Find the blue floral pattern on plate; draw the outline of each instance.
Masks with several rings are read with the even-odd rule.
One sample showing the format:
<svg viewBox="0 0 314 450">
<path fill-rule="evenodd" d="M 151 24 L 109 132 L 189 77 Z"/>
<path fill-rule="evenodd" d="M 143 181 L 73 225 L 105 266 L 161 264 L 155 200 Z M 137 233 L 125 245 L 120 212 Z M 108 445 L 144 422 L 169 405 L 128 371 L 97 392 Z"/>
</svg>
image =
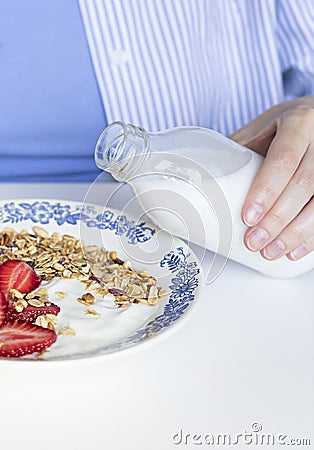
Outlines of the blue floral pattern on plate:
<svg viewBox="0 0 314 450">
<path fill-rule="evenodd" d="M 33 202 L 10 202 L 0 205 L 0 222 L 7 225 L 19 223 L 28 220 L 35 224 L 47 225 L 53 222 L 56 226 L 69 225 L 76 225 L 81 221 L 88 227 L 93 227 L 103 230 L 109 230 L 118 235 L 125 235 L 129 244 L 133 245 L 149 241 L 156 232 L 154 228 L 144 222 L 138 223 L 134 220 L 130 219 L 111 210 L 106 209 L 100 213 L 96 205 L 79 204 L 37 200 Z M 169 289 L 169 298 L 163 309 L 162 313 L 153 318 L 147 325 L 126 339 L 103 348 L 87 355 L 92 356 L 112 352 L 135 344 L 159 333 L 181 317 L 189 307 L 195 298 L 195 292 L 199 285 L 200 270 L 196 261 L 191 260 L 191 253 L 186 253 L 183 247 L 178 247 L 168 253 L 160 260 L 159 265 L 173 275 Z"/>
<path fill-rule="evenodd" d="M 118 215 L 115 217 L 113 212 L 109 210 L 105 210 L 100 214 L 93 205 L 79 205 L 73 206 L 59 202 L 54 203 L 47 201 L 38 201 L 31 203 L 23 202 L 19 203 L 11 202 L 0 206 L 0 220 L 4 223 L 9 223 L 13 224 L 26 220 L 30 220 L 37 224 L 45 225 L 54 222 L 59 226 L 66 224 L 75 225 L 80 221 L 84 222 L 88 227 L 95 227 L 99 229 L 106 229 L 113 230 L 116 235 L 125 235 L 129 244 L 143 243 L 149 240 L 155 234 L 155 230 L 149 226 L 145 226 L 145 221 L 137 224 L 134 220 L 130 220 L 124 215 Z"/>
</svg>

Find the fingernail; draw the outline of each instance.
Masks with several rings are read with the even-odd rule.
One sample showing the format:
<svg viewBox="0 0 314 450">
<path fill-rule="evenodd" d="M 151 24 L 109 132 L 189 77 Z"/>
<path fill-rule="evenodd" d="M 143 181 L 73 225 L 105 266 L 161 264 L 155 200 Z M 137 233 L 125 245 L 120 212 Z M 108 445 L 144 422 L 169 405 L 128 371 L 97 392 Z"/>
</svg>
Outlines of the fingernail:
<svg viewBox="0 0 314 450">
<path fill-rule="evenodd" d="M 258 250 L 266 243 L 269 238 L 269 235 L 266 230 L 259 228 L 257 228 L 247 237 L 246 242 L 249 249 L 254 251 Z"/>
<path fill-rule="evenodd" d="M 300 259 L 308 253 L 308 248 L 306 244 L 304 243 L 302 243 L 296 248 L 292 251 L 290 253 L 290 257 L 294 260 Z"/>
<path fill-rule="evenodd" d="M 264 249 L 263 250 L 263 255 L 268 259 L 273 259 L 275 258 L 284 252 L 285 248 L 285 244 L 280 240 L 277 239 L 272 242 Z"/>
<path fill-rule="evenodd" d="M 247 226 L 254 226 L 258 221 L 261 217 L 263 213 L 263 209 L 261 205 L 257 204 L 254 203 L 247 209 L 244 216 L 244 220 Z"/>
</svg>

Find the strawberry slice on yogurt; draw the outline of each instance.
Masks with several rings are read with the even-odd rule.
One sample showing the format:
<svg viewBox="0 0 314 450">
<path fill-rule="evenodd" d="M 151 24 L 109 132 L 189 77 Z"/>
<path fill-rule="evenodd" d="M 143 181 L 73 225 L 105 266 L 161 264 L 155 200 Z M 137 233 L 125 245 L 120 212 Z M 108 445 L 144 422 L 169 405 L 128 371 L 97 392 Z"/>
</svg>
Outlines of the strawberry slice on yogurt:
<svg viewBox="0 0 314 450">
<path fill-rule="evenodd" d="M 29 265 L 23 261 L 19 260 L 8 260 L 0 266 L 0 291 L 8 298 L 11 289 L 15 289 L 22 293 L 29 293 L 37 288 L 41 283 L 41 279 Z"/>
<path fill-rule="evenodd" d="M 10 298 L 10 290 L 14 289 L 23 294 L 27 294 L 38 288 L 41 283 L 41 279 L 29 265 L 23 261 L 17 260 L 8 260 L 0 265 L 0 357 L 7 357 L 16 358 L 37 352 L 41 352 L 51 346 L 57 340 L 57 333 L 53 330 L 41 327 L 30 322 L 34 320 L 41 314 L 58 314 L 60 308 L 56 305 L 52 304 L 46 305 L 42 308 L 33 308 L 31 305 L 27 306 L 23 312 L 19 313 L 12 309 Z"/>
<path fill-rule="evenodd" d="M 15 358 L 36 352 L 42 352 L 53 344 L 56 340 L 57 336 L 55 331 L 26 322 L 18 321 L 11 321 L 13 322 L 8 322 L 0 327 L 0 357 L 11 357 Z"/>
</svg>

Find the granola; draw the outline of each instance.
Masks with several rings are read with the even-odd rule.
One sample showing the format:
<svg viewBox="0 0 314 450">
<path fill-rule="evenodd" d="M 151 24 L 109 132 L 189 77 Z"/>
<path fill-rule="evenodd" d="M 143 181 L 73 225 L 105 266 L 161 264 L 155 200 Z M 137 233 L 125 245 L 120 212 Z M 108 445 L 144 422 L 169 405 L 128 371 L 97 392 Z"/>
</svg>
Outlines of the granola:
<svg viewBox="0 0 314 450">
<path fill-rule="evenodd" d="M 7 227 L 0 232 L 0 264 L 9 259 L 17 259 L 27 262 L 43 280 L 50 281 L 57 277 L 63 279 L 76 279 L 85 285 L 86 293 L 77 299 L 88 307 L 94 303 L 96 294 L 105 297 L 108 293 L 113 294 L 115 306 L 119 308 L 126 307 L 138 303 L 153 306 L 167 293 L 161 288 L 157 286 L 157 280 L 145 270 L 138 272 L 133 268 L 131 262 L 120 259 L 116 251 L 110 251 L 103 247 L 101 248 L 95 245 L 83 246 L 82 242 L 74 236 L 55 232 L 50 235 L 45 229 L 34 226 L 31 233 L 24 229 L 19 232 Z M 34 306 L 39 306 L 48 301 L 48 292 L 44 289 L 39 289 L 33 297 L 25 296 L 17 292 L 11 292 L 12 297 L 16 299 L 16 311 L 21 310 L 27 306 L 26 302 Z M 53 320 L 44 320 L 46 326 L 53 327 Z M 59 298 L 67 297 L 65 292 L 56 292 Z"/>
</svg>

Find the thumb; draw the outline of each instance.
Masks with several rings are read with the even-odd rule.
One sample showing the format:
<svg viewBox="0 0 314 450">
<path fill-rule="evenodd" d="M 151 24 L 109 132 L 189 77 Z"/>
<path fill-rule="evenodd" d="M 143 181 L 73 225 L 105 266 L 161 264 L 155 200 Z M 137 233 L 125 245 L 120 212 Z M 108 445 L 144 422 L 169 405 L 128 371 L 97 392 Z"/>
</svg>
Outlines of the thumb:
<svg viewBox="0 0 314 450">
<path fill-rule="evenodd" d="M 247 147 L 263 156 L 265 156 L 272 141 L 276 133 L 277 129 L 277 122 L 275 121 L 267 125 L 263 125 L 262 127 L 254 121 L 253 121 L 246 125 L 229 136 L 233 140 L 242 145 Z"/>
<path fill-rule="evenodd" d="M 276 133 L 278 124 L 277 120 L 286 112 L 290 109 L 300 106 L 306 106 L 312 108 L 314 107 L 314 96 L 310 96 L 306 97 L 303 97 L 278 104 L 268 109 L 246 125 L 232 134 L 230 138 L 242 145 L 247 146 L 253 150 L 265 156 L 269 146 Z"/>
</svg>

